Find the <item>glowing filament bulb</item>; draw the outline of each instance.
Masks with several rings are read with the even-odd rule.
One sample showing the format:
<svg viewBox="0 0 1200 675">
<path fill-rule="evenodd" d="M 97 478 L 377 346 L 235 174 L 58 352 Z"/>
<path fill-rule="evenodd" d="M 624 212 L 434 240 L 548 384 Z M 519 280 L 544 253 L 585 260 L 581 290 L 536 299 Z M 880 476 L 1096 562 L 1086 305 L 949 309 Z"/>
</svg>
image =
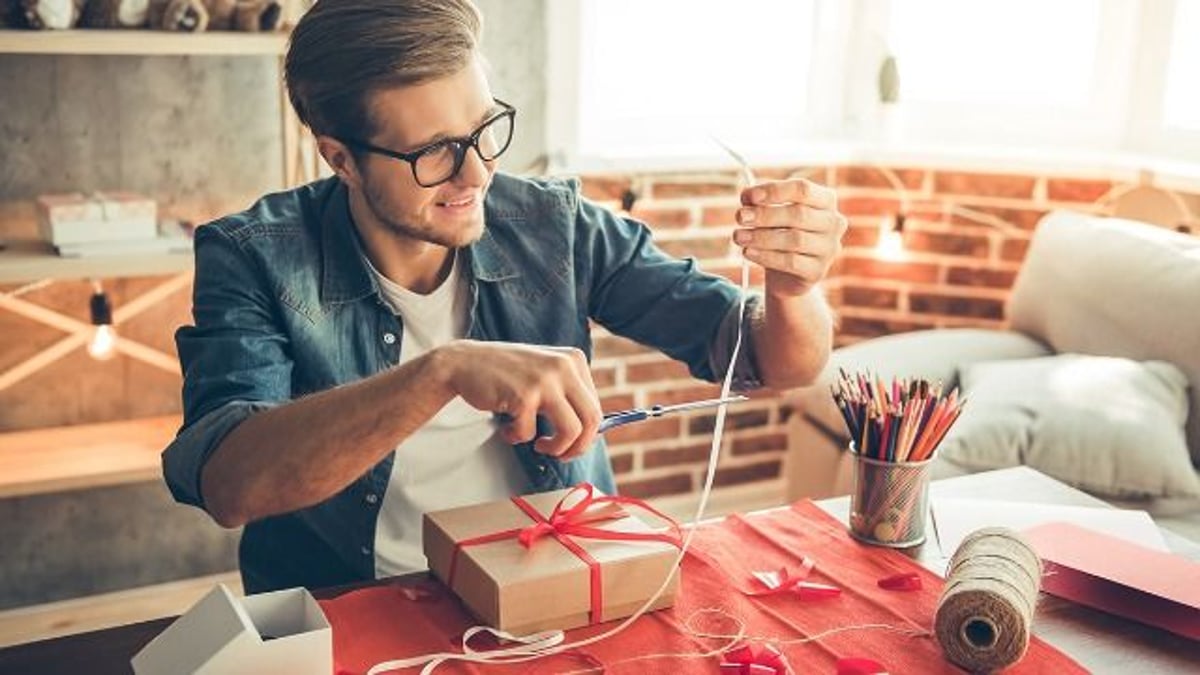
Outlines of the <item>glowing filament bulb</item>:
<svg viewBox="0 0 1200 675">
<path fill-rule="evenodd" d="M 115 331 L 112 325 L 112 308 L 108 297 L 98 282 L 93 282 L 94 291 L 90 299 L 89 307 L 92 323 L 94 327 L 87 349 L 90 356 L 99 360 L 109 359 L 115 354 L 117 338 Z"/>
<path fill-rule="evenodd" d="M 93 333 L 87 348 L 89 355 L 93 358 L 99 360 L 106 360 L 110 358 L 115 354 L 117 337 L 115 331 L 111 325 L 99 325 L 94 328 Z"/>
<path fill-rule="evenodd" d="M 879 236 L 876 247 L 876 251 L 880 258 L 890 261 L 899 261 L 906 258 L 903 237 L 903 231 L 904 215 L 898 215 L 894 217 L 886 215 L 880 222 Z"/>
</svg>

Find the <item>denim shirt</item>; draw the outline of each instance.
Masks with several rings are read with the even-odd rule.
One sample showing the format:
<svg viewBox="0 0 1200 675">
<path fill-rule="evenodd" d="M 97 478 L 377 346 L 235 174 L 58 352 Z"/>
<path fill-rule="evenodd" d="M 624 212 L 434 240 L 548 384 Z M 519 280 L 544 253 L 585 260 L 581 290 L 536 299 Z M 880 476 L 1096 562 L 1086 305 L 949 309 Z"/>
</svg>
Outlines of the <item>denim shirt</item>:
<svg viewBox="0 0 1200 675">
<path fill-rule="evenodd" d="M 175 336 L 183 372 L 183 427 L 163 454 L 164 477 L 176 501 L 204 508 L 199 479 L 206 460 L 235 426 L 258 412 L 306 395 L 375 375 L 397 365 L 404 331 L 399 318 L 385 305 L 350 218 L 347 189 L 335 178 L 264 197 L 249 209 L 198 228 L 195 239 L 194 326 L 181 327 Z M 687 364 L 693 375 L 713 382 L 724 375 L 737 331 L 738 289 L 722 278 L 699 272 L 693 261 L 670 258 L 654 245 L 647 227 L 580 198 L 576 180 L 529 180 L 497 173 L 485 199 L 485 229 L 481 238 L 466 248 L 471 299 L 468 338 L 580 348 L 591 358 L 589 318 L 613 332 L 653 347 Z M 244 529 L 238 556 L 247 593 L 300 586 L 321 587 L 374 578 L 375 521 L 393 468 L 392 453 L 322 504 L 249 523 Z M 616 490 L 602 438 L 580 458 L 566 463 L 535 453 L 530 442 L 513 446 L 532 492 L 548 491 L 588 481 L 610 494 Z M 735 365 L 735 389 L 758 387 L 752 344 Z"/>
</svg>

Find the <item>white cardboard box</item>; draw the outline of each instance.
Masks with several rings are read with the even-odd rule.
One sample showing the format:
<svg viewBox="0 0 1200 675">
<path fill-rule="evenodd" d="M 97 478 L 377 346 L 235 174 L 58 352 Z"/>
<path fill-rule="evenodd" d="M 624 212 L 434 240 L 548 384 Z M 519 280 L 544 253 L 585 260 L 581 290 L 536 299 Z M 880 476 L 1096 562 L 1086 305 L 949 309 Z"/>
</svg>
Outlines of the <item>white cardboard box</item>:
<svg viewBox="0 0 1200 675">
<path fill-rule="evenodd" d="M 296 588 L 237 598 L 221 583 L 137 654 L 131 661 L 135 675 L 160 675 L 190 673 L 205 675 L 279 674 L 296 675 L 329 675 L 333 670 L 332 641 L 331 628 L 319 605 L 306 589 Z"/>
<path fill-rule="evenodd" d="M 107 241 L 120 241 L 152 238 L 157 236 L 157 207 L 155 201 L 136 194 L 116 192 L 87 195 L 79 193 L 39 196 L 36 201 L 39 231 L 43 239 L 54 245 Z"/>
</svg>

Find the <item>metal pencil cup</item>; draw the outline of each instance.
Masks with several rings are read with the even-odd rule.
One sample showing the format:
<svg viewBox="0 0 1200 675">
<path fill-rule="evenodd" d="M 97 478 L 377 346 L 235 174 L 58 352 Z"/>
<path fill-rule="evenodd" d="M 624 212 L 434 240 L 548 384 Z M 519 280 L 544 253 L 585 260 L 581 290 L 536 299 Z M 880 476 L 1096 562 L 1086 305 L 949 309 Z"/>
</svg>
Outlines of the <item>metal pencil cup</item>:
<svg viewBox="0 0 1200 675">
<path fill-rule="evenodd" d="M 928 510 L 928 491 L 931 459 L 917 462 L 889 462 L 864 457 L 852 451 L 854 466 L 854 480 L 850 504 L 849 531 L 854 538 L 868 544 L 897 548 L 913 547 L 925 541 Z"/>
</svg>

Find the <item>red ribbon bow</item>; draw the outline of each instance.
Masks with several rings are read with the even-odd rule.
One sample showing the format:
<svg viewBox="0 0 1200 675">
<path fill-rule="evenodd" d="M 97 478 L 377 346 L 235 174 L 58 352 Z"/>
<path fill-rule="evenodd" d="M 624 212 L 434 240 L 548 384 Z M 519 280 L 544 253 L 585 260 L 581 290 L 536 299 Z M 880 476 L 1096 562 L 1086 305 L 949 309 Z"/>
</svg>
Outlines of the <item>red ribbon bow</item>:
<svg viewBox="0 0 1200 675">
<path fill-rule="evenodd" d="M 592 484 L 582 483 L 573 488 L 559 501 L 548 518 L 544 517 L 522 497 L 514 496 L 510 500 L 535 522 L 531 525 L 521 528 L 514 528 L 457 542 L 451 556 L 447 585 L 452 588 L 459 551 L 465 547 L 516 538 L 525 548 L 530 548 L 541 538 L 551 536 L 588 565 L 590 584 L 590 623 L 601 623 L 603 604 L 600 564 L 584 549 L 569 537 L 615 541 L 652 541 L 668 543 L 677 547 L 683 545 L 679 523 L 637 498 L 614 496 L 597 496 Z M 621 506 L 637 507 L 652 514 L 669 524 L 670 532 L 620 532 L 594 526 L 595 523 L 623 518 L 629 515 Z M 577 502 L 567 505 L 573 497 L 581 493 Z"/>
<path fill-rule="evenodd" d="M 778 648 L 772 645 L 765 645 L 757 649 L 750 645 L 745 644 L 726 653 L 720 665 L 720 675 L 787 675 L 790 671 L 790 667 L 782 653 Z"/>
</svg>

